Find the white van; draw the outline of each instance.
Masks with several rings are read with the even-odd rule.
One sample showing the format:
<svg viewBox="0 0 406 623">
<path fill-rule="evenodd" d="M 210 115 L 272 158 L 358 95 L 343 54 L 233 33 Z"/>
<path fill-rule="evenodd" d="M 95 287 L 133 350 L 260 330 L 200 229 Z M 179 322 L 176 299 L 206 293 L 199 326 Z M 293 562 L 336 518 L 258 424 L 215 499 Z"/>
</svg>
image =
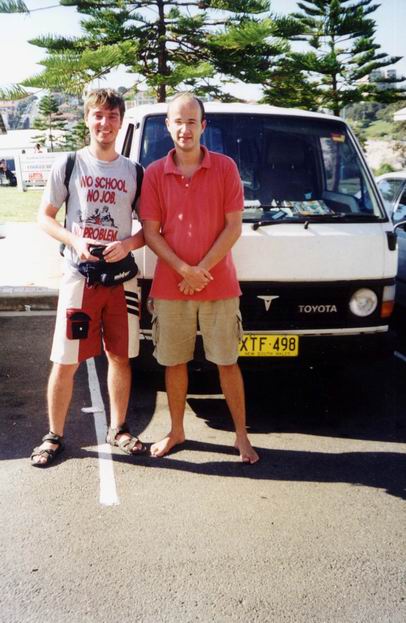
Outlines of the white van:
<svg viewBox="0 0 406 623">
<path fill-rule="evenodd" d="M 227 154 L 237 163 L 244 188 L 245 200 L 242 236 L 232 250 L 243 294 L 241 299 L 244 333 L 240 351 L 245 363 L 250 360 L 307 361 L 344 356 L 350 358 L 362 353 L 374 356 L 388 350 L 388 321 L 393 309 L 397 263 L 396 237 L 360 148 L 350 129 L 342 119 L 333 116 L 261 105 L 206 103 L 207 126 L 201 141 L 211 150 Z M 173 145 L 165 126 L 166 104 L 135 107 L 127 111 L 122 133 L 122 153 L 146 167 L 153 161 L 166 155 Z M 136 253 L 142 291 L 141 328 L 144 347 L 151 347 L 151 317 L 147 310 L 147 301 L 156 258 L 147 247 Z"/>
</svg>

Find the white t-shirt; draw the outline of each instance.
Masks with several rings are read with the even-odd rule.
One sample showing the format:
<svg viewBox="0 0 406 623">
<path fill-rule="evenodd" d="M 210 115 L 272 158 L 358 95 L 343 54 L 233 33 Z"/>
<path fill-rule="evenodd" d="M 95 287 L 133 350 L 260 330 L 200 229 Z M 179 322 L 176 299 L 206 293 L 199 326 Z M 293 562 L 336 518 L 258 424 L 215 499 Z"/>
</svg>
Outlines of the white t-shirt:
<svg viewBox="0 0 406 623">
<path fill-rule="evenodd" d="M 120 155 L 113 161 L 109 162 L 98 160 L 91 154 L 89 149 L 85 147 L 77 152 L 69 184 L 69 195 L 66 228 L 79 236 L 92 239 L 97 244 L 104 244 L 128 238 L 132 232 L 132 205 L 136 190 L 136 171 L 135 164 L 127 158 Z M 65 154 L 55 161 L 42 197 L 41 206 L 50 204 L 59 209 L 64 203 L 68 192 L 64 183 L 67 158 Z M 63 255 L 71 262 L 77 264 L 78 260 L 76 252 L 67 246 Z"/>
</svg>

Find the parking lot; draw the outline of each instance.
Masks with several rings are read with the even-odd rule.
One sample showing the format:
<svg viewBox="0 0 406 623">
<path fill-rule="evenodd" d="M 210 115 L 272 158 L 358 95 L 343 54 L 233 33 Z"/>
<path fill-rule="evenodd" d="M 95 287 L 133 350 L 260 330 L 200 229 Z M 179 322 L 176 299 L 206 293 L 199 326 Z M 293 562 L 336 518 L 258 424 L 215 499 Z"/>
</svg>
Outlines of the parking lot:
<svg viewBox="0 0 406 623">
<path fill-rule="evenodd" d="M 21 623 L 43 621 L 101 623 L 120 620 L 147 622 L 334 622 L 403 623 L 406 616 L 405 572 L 406 388 L 406 337 L 399 331 L 396 355 L 390 361 L 335 368 L 274 370 L 258 374 L 246 374 L 248 417 L 251 438 L 262 459 L 256 466 L 241 465 L 232 447 L 233 437 L 227 412 L 214 376 L 194 372 L 192 377 L 186 417 L 188 442 L 165 459 L 130 458 L 103 444 L 107 408 L 104 358 L 80 368 L 65 436 L 67 448 L 59 461 L 47 470 L 33 469 L 27 457 L 46 431 L 45 391 L 49 365 L 48 361 L 54 318 L 51 314 L 0 316 L 2 342 L 0 371 L 2 391 L 0 433 L 2 467 L 0 479 L 2 519 L 0 601 L 0 621 Z M 135 372 L 128 421 L 145 442 L 157 441 L 168 429 L 168 409 L 161 376 Z"/>
</svg>

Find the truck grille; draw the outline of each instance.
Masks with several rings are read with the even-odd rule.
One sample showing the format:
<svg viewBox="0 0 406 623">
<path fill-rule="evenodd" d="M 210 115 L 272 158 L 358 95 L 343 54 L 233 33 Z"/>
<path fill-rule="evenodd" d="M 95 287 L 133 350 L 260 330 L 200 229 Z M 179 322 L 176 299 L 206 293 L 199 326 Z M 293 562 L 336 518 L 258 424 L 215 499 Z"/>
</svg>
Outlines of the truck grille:
<svg viewBox="0 0 406 623">
<path fill-rule="evenodd" d="M 380 280 L 378 281 L 340 282 L 323 284 L 296 283 L 240 282 L 242 293 L 240 304 L 245 332 L 278 331 L 348 328 L 387 325 L 388 320 L 380 318 L 380 309 L 384 285 L 393 285 L 393 280 Z M 378 306 L 374 313 L 364 319 L 353 315 L 349 308 L 349 302 L 353 293 L 360 288 L 371 288 L 378 296 Z M 145 307 L 151 285 L 151 280 L 141 280 L 142 300 L 141 327 L 145 330 L 151 329 L 151 316 Z"/>
<path fill-rule="evenodd" d="M 259 282 L 241 283 L 242 295 L 240 304 L 244 327 L 244 331 L 261 331 L 322 329 L 348 327 L 385 325 L 388 321 L 380 319 L 380 303 L 382 299 L 383 282 L 373 282 L 310 284 L 291 283 L 287 284 L 274 284 Z M 366 318 L 360 318 L 353 315 L 349 308 L 349 302 L 353 293 L 360 288 L 365 287 L 374 290 L 378 298 L 379 303 L 375 312 Z"/>
</svg>

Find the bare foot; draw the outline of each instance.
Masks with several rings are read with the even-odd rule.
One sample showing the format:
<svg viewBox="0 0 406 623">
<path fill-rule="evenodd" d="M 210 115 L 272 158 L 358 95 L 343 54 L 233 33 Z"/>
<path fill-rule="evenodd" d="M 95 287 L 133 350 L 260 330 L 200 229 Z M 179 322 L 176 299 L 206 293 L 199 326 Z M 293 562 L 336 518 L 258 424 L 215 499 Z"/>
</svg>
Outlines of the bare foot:
<svg viewBox="0 0 406 623">
<path fill-rule="evenodd" d="M 247 436 L 241 437 L 236 439 L 234 446 L 240 453 L 241 462 L 246 463 L 253 464 L 259 461 L 259 457 L 257 453 L 251 444 Z"/>
<path fill-rule="evenodd" d="M 182 443 L 185 441 L 185 436 L 181 434 L 177 435 L 169 433 L 166 437 L 159 441 L 151 445 L 150 452 L 152 457 L 162 457 L 169 453 L 173 448 L 173 447 Z"/>
</svg>

